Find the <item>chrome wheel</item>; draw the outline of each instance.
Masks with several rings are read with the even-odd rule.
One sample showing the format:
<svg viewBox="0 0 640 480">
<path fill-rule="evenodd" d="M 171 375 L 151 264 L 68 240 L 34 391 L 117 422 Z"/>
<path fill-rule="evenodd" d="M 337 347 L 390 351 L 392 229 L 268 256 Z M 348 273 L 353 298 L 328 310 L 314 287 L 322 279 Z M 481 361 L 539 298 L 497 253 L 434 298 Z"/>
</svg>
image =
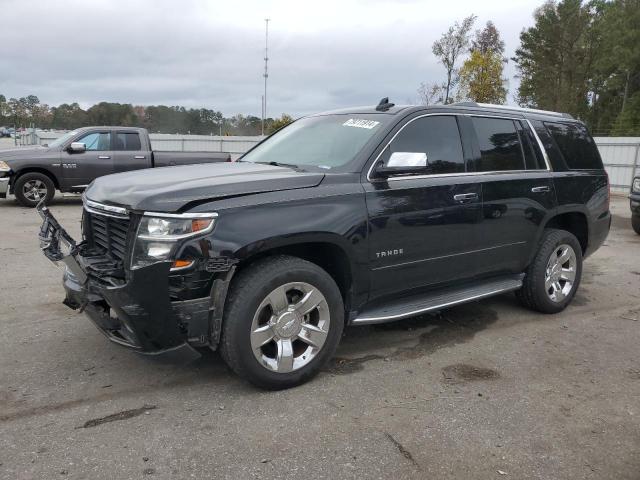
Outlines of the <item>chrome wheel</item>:
<svg viewBox="0 0 640 480">
<path fill-rule="evenodd" d="M 330 312 L 325 296 L 315 287 L 305 282 L 295 282 L 283 285 L 273 290 L 260 304 L 253 318 L 250 337 L 252 349 L 255 357 L 263 367 L 275 372 L 287 373 L 300 369 L 314 359 L 321 350 L 327 338 L 330 325 Z"/>
<path fill-rule="evenodd" d="M 40 180 L 35 179 L 26 182 L 23 186 L 22 191 L 24 197 L 31 201 L 35 202 L 39 201 L 46 196 L 47 192 L 47 188 L 44 182 Z"/>
<path fill-rule="evenodd" d="M 552 253 L 548 261 L 545 273 L 545 287 L 548 297 L 554 302 L 562 302 L 571 292 L 575 282 L 577 271 L 577 261 L 576 254 L 573 248 L 565 243 L 556 247 Z"/>
</svg>

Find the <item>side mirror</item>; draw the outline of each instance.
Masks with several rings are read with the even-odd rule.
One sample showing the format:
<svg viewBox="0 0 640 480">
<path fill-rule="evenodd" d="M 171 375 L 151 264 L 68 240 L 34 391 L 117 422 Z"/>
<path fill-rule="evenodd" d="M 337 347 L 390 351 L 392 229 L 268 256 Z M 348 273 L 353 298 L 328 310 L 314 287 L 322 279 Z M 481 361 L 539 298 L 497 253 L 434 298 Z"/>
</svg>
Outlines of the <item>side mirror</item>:
<svg viewBox="0 0 640 480">
<path fill-rule="evenodd" d="M 73 142 L 68 146 L 68 151 L 71 153 L 78 153 L 85 152 L 86 150 L 86 144 L 81 142 Z"/>
<path fill-rule="evenodd" d="M 376 167 L 375 172 L 382 177 L 386 177 L 398 174 L 423 174 L 428 172 L 429 168 L 426 153 L 420 152 L 393 152 L 386 164 L 387 165 L 381 163 Z"/>
</svg>

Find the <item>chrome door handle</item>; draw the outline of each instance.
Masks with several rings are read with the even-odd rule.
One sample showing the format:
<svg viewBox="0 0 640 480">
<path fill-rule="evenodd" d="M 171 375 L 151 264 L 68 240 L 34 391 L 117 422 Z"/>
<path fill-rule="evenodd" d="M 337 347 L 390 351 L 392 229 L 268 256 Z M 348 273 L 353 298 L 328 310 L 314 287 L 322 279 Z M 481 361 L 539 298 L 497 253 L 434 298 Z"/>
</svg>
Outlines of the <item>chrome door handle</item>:
<svg viewBox="0 0 640 480">
<path fill-rule="evenodd" d="M 109 159 L 112 157 L 108 156 L 101 155 L 97 157 L 99 158 L 97 159 Z"/>
<path fill-rule="evenodd" d="M 458 194 L 454 195 L 453 199 L 456 201 L 460 202 L 476 200 L 478 199 L 478 194 L 476 193 L 468 193 L 464 194 Z"/>
<path fill-rule="evenodd" d="M 138 155 L 134 156 L 134 159 L 145 159 L 146 157 L 142 155 Z"/>
<path fill-rule="evenodd" d="M 531 192 L 536 193 L 550 192 L 550 187 L 548 186 L 540 186 L 536 187 L 531 188 Z"/>
</svg>

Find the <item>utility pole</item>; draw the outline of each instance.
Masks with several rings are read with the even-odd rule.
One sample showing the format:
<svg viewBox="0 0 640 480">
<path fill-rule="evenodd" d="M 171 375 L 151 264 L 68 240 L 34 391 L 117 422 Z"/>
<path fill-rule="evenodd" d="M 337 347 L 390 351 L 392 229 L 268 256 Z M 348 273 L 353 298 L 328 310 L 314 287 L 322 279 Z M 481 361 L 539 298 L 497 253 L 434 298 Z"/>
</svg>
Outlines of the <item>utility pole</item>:
<svg viewBox="0 0 640 480">
<path fill-rule="evenodd" d="M 268 24 L 270 19 L 266 18 L 265 21 L 265 55 L 264 60 L 265 64 L 263 78 L 264 76 L 264 92 L 262 102 L 262 134 L 264 137 L 265 131 L 265 121 L 267 117 L 267 90 L 268 68 Z"/>
</svg>

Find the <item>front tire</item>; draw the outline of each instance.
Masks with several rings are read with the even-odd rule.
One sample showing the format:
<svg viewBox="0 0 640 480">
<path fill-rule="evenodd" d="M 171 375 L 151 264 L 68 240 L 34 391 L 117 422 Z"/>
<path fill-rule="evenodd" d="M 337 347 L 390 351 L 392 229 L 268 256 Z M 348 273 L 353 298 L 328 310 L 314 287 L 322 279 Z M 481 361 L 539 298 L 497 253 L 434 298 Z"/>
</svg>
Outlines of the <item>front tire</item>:
<svg viewBox="0 0 640 480">
<path fill-rule="evenodd" d="M 640 235 L 640 215 L 632 215 L 632 227 L 635 232 L 639 235 Z"/>
<path fill-rule="evenodd" d="M 547 314 L 557 313 L 565 309 L 573 298 L 580 284 L 582 269 L 582 248 L 576 237 L 568 231 L 551 229 L 546 229 L 537 253 L 527 270 L 522 288 L 516 294 L 521 303 L 528 308 Z"/>
<path fill-rule="evenodd" d="M 344 322 L 344 307 L 340 290 L 329 274 L 317 265 L 299 258 L 280 255 L 259 260 L 239 273 L 232 283 L 225 308 L 220 349 L 223 359 L 235 373 L 257 386 L 268 389 L 284 389 L 304 383 L 316 375 L 332 356 L 341 338 Z"/>
<path fill-rule="evenodd" d="M 34 172 L 21 175 L 17 180 L 14 187 L 14 191 L 17 201 L 23 206 L 33 208 L 37 206 L 39 202 L 44 199 L 45 205 L 49 204 L 55 196 L 55 186 L 50 177 L 41 173 Z"/>
</svg>

